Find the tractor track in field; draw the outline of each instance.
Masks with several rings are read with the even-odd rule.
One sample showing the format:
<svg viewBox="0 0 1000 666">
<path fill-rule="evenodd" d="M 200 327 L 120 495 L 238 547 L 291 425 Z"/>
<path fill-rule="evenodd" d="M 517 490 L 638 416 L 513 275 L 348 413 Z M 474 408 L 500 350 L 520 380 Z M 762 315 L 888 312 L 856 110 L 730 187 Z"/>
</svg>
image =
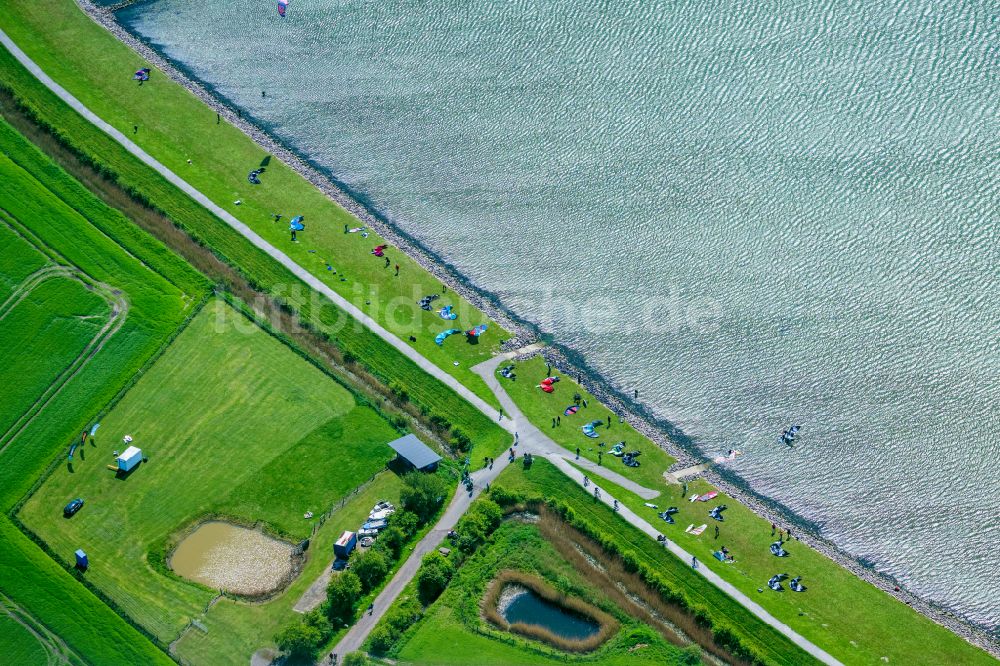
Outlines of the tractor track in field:
<svg viewBox="0 0 1000 666">
<path fill-rule="evenodd" d="M 129 308 L 129 304 L 123 293 L 106 284 L 94 280 L 77 268 L 57 265 L 45 267 L 28 276 L 7 300 L 0 307 L 0 322 L 14 310 L 17 305 L 41 284 L 50 279 L 64 277 L 80 280 L 86 287 L 104 300 L 110 308 L 108 320 L 76 358 L 63 370 L 45 390 L 0 437 L 0 455 L 25 430 L 44 409 L 89 362 L 124 324 Z"/>
<path fill-rule="evenodd" d="M 57 635 L 49 630 L 10 598 L 0 594 L 0 613 L 4 613 L 20 625 L 34 637 L 46 652 L 46 666 L 67 666 L 86 662 L 71 649 L 65 641 Z"/>
<path fill-rule="evenodd" d="M 47 265 L 27 276 L 23 281 L 0 306 L 0 322 L 4 319 L 12 310 L 38 286 L 49 279 L 60 277 L 76 277 L 72 269 L 68 267 L 59 265 Z"/>
</svg>

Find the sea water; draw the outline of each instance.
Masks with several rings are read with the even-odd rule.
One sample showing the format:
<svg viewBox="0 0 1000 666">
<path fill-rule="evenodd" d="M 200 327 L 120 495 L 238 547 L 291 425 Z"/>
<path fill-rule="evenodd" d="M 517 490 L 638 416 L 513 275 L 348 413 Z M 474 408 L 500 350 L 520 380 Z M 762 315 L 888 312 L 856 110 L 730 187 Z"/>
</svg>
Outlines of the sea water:
<svg viewBox="0 0 1000 666">
<path fill-rule="evenodd" d="M 414 2 L 295 0 L 282 21 L 271 2 L 157 0 L 125 10 L 121 17 L 152 44 L 314 161 L 515 311 L 552 332 L 613 383 L 677 425 L 708 455 L 736 447 L 745 453 L 730 466 L 756 490 L 791 508 L 847 551 L 898 578 L 906 587 L 994 630 L 1000 623 L 1000 570 L 995 565 L 1000 467 L 998 233 L 1000 229 L 997 6 L 994 2 L 950 0 L 757 0 L 648 2 L 433 0 Z M 779 432 L 794 422 L 804 426 L 794 450 L 775 443 Z"/>
</svg>

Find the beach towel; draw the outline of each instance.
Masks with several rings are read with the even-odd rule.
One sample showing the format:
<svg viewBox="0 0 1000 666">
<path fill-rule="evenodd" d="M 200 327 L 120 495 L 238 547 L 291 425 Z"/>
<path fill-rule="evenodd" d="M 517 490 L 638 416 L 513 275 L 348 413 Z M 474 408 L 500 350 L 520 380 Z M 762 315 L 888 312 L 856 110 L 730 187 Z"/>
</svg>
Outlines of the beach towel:
<svg viewBox="0 0 1000 666">
<path fill-rule="evenodd" d="M 700 496 L 698 498 L 699 501 L 705 502 L 709 501 L 714 498 L 718 495 L 718 491 L 710 491 L 710 492 Z"/>
<path fill-rule="evenodd" d="M 567 407 L 564 411 L 564 415 L 569 416 L 576 414 L 579 408 L 575 405 L 572 405 Z"/>
<path fill-rule="evenodd" d="M 697 536 L 701 535 L 707 527 L 707 525 L 703 524 L 697 527 L 694 527 L 693 524 L 688 526 L 688 527 L 684 532 Z"/>
</svg>

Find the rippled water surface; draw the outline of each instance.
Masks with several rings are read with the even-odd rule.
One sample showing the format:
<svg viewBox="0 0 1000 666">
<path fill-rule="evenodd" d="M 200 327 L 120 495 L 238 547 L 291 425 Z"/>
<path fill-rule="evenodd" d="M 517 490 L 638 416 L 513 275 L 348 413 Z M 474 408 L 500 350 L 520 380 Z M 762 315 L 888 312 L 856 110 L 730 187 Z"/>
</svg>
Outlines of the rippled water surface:
<svg viewBox="0 0 1000 666">
<path fill-rule="evenodd" d="M 998 287 L 998 9 L 995 2 L 947 0 L 658 2 L 351 2 L 295 0 L 283 22 L 270 2 L 159 0 L 124 12 L 131 27 L 319 163 L 520 313 L 552 331 L 625 391 L 640 388 L 642 398 L 712 452 L 735 445 L 746 453 L 734 466 L 754 487 L 812 520 L 839 545 L 898 577 L 909 588 L 988 626 L 1000 624 L 1000 571 L 995 564 L 1000 448 L 998 429 L 1000 294 Z M 774 435 L 793 421 L 804 424 L 800 446 L 791 452 L 775 444 Z"/>
</svg>

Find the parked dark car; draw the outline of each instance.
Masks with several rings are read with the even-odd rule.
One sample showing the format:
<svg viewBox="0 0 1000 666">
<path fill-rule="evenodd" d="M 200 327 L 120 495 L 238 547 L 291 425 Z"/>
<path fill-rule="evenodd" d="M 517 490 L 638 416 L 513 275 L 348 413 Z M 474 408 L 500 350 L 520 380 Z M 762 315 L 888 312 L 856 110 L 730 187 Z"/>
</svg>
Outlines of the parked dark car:
<svg viewBox="0 0 1000 666">
<path fill-rule="evenodd" d="M 71 501 L 65 506 L 63 511 L 65 517 L 71 517 L 81 509 L 84 504 L 84 500 L 80 498 L 76 498 Z"/>
<path fill-rule="evenodd" d="M 349 568 L 349 561 L 346 559 L 336 558 L 331 568 L 335 571 L 341 571 Z"/>
</svg>

